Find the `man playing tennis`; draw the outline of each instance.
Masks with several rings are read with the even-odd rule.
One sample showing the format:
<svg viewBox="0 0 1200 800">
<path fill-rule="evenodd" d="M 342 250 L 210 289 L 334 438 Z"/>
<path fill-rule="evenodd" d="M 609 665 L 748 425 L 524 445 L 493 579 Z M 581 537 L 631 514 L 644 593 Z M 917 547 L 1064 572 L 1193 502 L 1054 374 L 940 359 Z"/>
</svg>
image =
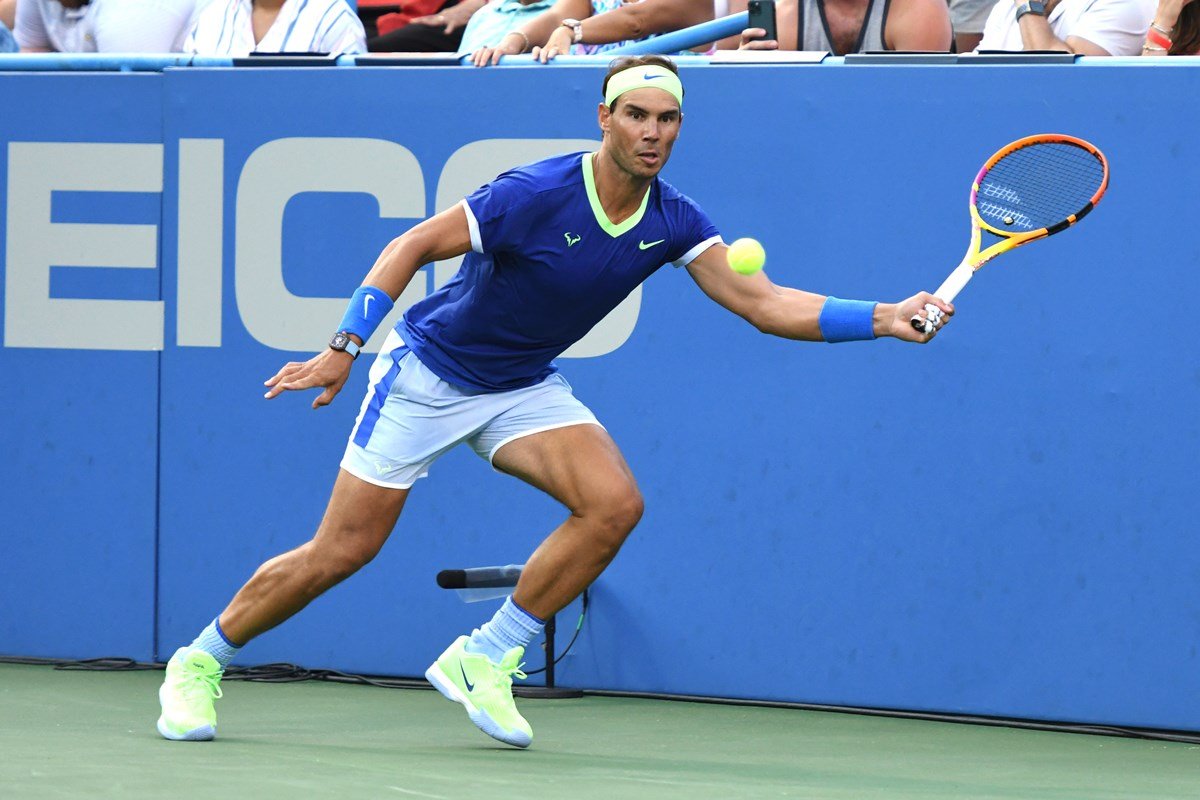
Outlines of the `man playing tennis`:
<svg viewBox="0 0 1200 800">
<path fill-rule="evenodd" d="M 550 616 L 564 607 L 604 571 L 642 515 L 643 498 L 617 446 L 552 363 L 665 262 L 685 267 L 706 294 L 765 333 L 792 339 L 833 342 L 889 336 L 924 343 L 938 332 L 920 333 L 909 323 L 929 302 L 951 316 L 953 307 L 924 292 L 897 304 L 839 300 L 774 285 L 762 272 L 746 277 L 730 270 L 718 231 L 699 206 L 657 177 L 669 157 L 681 126 L 683 91 L 674 63 L 657 55 L 614 61 L 605 78 L 598 118 L 603 137 L 599 151 L 558 157 L 508 171 L 455 206 L 412 228 L 387 246 L 355 294 L 329 348 L 305 363 L 289 363 L 267 381 L 269 399 L 287 390 L 324 389 L 312 407 L 329 404 L 346 382 L 357 352 L 422 265 L 466 254 L 460 271 L 444 287 L 409 309 L 371 367 L 369 386 L 324 517 L 312 541 L 264 563 L 198 638 L 172 656 L 160 694 L 159 733 L 172 740 L 213 739 L 220 675 L 242 645 L 279 624 L 372 559 L 392 532 L 411 487 L 442 454 L 464 441 L 495 467 L 546 492 L 569 508 L 570 516 L 530 556 L 514 591 L 494 617 L 469 636 L 460 636 L 425 673 L 441 694 L 464 705 L 473 723 L 494 738 L 521 748 L 532 743 L 532 730 L 515 706 L 510 688 L 524 650 Z"/>
</svg>

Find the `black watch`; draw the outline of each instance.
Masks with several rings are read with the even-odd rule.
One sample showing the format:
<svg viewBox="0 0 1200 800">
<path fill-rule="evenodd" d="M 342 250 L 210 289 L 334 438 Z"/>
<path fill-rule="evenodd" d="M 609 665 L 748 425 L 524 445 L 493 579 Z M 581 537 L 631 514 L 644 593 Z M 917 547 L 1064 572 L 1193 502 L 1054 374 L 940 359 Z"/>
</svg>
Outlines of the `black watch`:
<svg viewBox="0 0 1200 800">
<path fill-rule="evenodd" d="M 333 335 L 329 343 L 329 346 L 332 350 L 349 353 L 355 360 L 358 356 L 361 348 L 354 342 L 346 332 L 340 331 Z"/>
<path fill-rule="evenodd" d="M 1020 20 L 1026 14 L 1034 14 L 1042 17 L 1046 17 L 1046 7 L 1045 3 L 1038 0 L 1028 0 L 1017 6 L 1016 13 L 1016 20 Z"/>
</svg>

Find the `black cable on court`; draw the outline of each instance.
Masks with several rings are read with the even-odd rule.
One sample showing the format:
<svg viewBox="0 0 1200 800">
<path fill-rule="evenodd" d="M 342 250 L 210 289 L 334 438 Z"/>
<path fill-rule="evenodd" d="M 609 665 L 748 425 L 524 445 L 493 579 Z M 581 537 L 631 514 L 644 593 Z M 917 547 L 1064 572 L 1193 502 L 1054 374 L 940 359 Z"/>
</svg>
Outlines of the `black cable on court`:
<svg viewBox="0 0 1200 800">
<path fill-rule="evenodd" d="M 382 688 L 415 689 L 430 689 L 434 688 L 423 678 L 415 678 L 347 673 L 329 669 L 310 669 L 284 661 L 247 667 L 231 666 L 224 671 L 222 679 L 232 681 L 248 681 L 272 683 L 287 683 L 313 680 L 374 686 Z M 73 671 L 139 671 L 164 670 L 165 664 L 153 662 L 140 662 L 126 657 L 106 657 L 76 660 L 49 659 L 0 656 L 0 663 L 53 666 L 56 670 Z M 556 666 L 571 651 L 582 629 L 589 607 L 589 592 L 585 591 L 582 597 L 582 608 L 572 637 L 563 652 L 553 659 Z M 525 672 L 529 676 L 545 672 L 546 667 Z"/>
<path fill-rule="evenodd" d="M 922 721 L 978 725 L 1053 732 L 1110 736 L 1200 745 L 1200 733 L 1194 732 L 1018 719 L 975 715 L 924 712 L 804 703 L 657 693 L 648 693 L 602 690 L 583 690 L 586 696 L 611 697 L 841 713 Z M 272 663 L 248 667 L 228 667 L 224 673 L 223 680 L 284 683 L 314 680 L 397 689 L 433 689 L 423 678 L 356 674 L 324 669 L 309 669 L 289 663 Z M 141 662 L 128 658 L 113 657 L 76 660 L 47 659 L 0 656 L 0 663 L 53 666 L 57 670 L 80 671 L 140 671 L 163 670 L 166 664 Z M 553 663 L 558 663 L 570 652 L 580 633 L 588 609 L 586 597 L 571 641 Z M 543 668 L 526 673 L 531 675 L 543 672 Z"/>
</svg>

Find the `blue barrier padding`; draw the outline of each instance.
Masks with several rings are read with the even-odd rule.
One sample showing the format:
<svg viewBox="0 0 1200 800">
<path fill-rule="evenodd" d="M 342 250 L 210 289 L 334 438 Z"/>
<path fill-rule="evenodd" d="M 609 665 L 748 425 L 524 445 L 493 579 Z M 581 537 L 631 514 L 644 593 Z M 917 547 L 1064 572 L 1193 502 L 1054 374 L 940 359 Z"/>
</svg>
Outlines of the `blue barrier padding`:
<svg viewBox="0 0 1200 800">
<path fill-rule="evenodd" d="M 43 312 L 44 325 L 12 324 L 8 312 L 12 295 L 36 268 L 10 235 L 30 197 L 21 187 L 31 174 L 20 166 L 30 148 L 46 142 L 59 149 L 74 143 L 124 143 L 162 149 L 161 77 L 152 75 L 0 75 L 0 155 L 0 183 L 11 202 L 0 207 L 0 321 L 5 341 L 0 350 L 0 602 L 0 654 L 73 658 L 119 653 L 142 660 L 154 657 L 157 514 L 159 352 L 108 349 L 58 348 L 13 345 L 21 330 L 44 344 L 77 316 Z M 84 245 L 67 255 L 59 243 L 45 242 L 60 256 L 49 270 L 48 296 L 68 303 L 79 297 L 112 299 L 113 284 L 124 286 L 142 305 L 159 299 L 160 270 L 74 267 L 94 256 Z M 161 216 L 160 194 L 61 192 L 51 196 L 49 221 L 68 224 L 92 222 L 158 226 Z M 90 180 L 103 166 L 83 163 L 70 180 Z M 114 113 L 114 109 L 144 109 L 145 113 Z"/>
<path fill-rule="evenodd" d="M 606 54 L 611 56 L 659 53 L 672 53 L 685 50 L 738 34 L 748 27 L 748 12 L 741 12 L 676 31 L 636 42 L 611 50 Z"/>
<path fill-rule="evenodd" d="M 1173 241 L 1171 270 L 1146 270 L 1146 240 L 1129 232 L 1158 229 L 1164 207 L 1185 220 L 1196 212 L 1198 105 L 1160 100 L 1197 95 L 1200 66 L 1146 71 L 1142 60 L 1081 59 L 1090 66 L 852 67 L 717 66 L 697 58 L 683 63 L 689 113 L 664 177 L 703 206 L 728 241 L 748 234 L 764 242 L 772 281 L 820 293 L 896 300 L 936 286 L 960 259 L 967 235 L 966 194 L 983 160 L 1005 142 L 1039 130 L 1078 134 L 1102 147 L 1113 166 L 1109 194 L 1079 226 L 989 263 L 958 299 L 955 321 L 927 348 L 886 341 L 839 349 L 768 338 L 709 301 L 684 271 L 666 267 L 650 279 L 607 352 L 559 360 L 564 373 L 621 447 L 647 499 L 644 520 L 593 592 L 593 612 L 559 676 L 564 684 L 1200 730 L 1197 495 L 1200 389 L 1191 300 L 1200 292 L 1200 246 Z M 101 182 L 91 203 L 67 184 L 45 212 L 10 175 L 33 146 L 157 142 L 163 171 L 157 238 L 164 315 L 161 353 L 11 345 L 28 330 L 4 328 L 0 504 L 0 609 L 0 644 L 30 654 L 141 655 L 157 612 L 158 658 L 200 631 L 263 560 L 308 540 L 319 521 L 368 381 L 365 357 L 331 408 L 311 411 L 311 395 L 262 400 L 264 378 L 323 347 L 355 288 L 387 242 L 515 164 L 594 144 L 604 58 L 547 69 L 169 69 L 159 75 L 0 75 L 0 90 L 20 113 L 0 116 L 4 298 L 16 275 L 30 293 L 29 260 L 61 237 L 9 237 L 36 210 L 65 225 L 142 223 L 143 199 L 118 209 Z M 436 588 L 433 575 L 446 566 L 520 562 L 563 517 L 561 506 L 456 449 L 416 485 L 389 544 L 367 569 L 243 651 L 246 662 L 284 661 L 366 672 L 418 675 L 447 643 L 488 616 Z M 131 233 L 51 255 L 51 296 L 146 299 L 143 286 L 86 275 L 69 262 L 114 251 Z M 457 268 L 452 262 L 420 270 L 407 301 L 426 295 Z M 1127 325 L 1132 274 L 1153 321 Z M 978 114 L 980 97 L 1004 97 L 1004 114 Z M 45 330 L 58 336 L 88 322 L 54 318 Z M 1098 94 L 1123 98 L 1118 108 L 1095 104 Z M 848 96 L 870 115 L 846 114 Z"/>
<path fill-rule="evenodd" d="M 158 72 L 171 67 L 232 67 L 233 59 L 226 57 L 197 56 L 189 54 L 174 54 L 152 55 L 104 53 L 95 54 L 28 53 L 24 54 L 0 54 L 0 71 L 67 71 L 74 72 L 97 71 L 117 71 Z"/>
</svg>

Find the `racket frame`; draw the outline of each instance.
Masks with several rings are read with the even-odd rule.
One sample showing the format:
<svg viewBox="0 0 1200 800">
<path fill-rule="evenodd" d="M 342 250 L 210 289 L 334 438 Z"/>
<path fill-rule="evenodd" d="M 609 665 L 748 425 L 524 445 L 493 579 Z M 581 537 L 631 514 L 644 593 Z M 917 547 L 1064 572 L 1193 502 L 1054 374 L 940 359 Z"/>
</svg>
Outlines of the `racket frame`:
<svg viewBox="0 0 1200 800">
<path fill-rule="evenodd" d="M 1017 140 L 1003 147 L 987 160 L 973 181 L 969 198 L 969 210 L 971 221 L 971 235 L 969 245 L 963 260 L 934 293 L 942 301 L 951 302 L 983 265 L 1002 254 L 1030 242 L 1056 234 L 1075 224 L 1090 212 L 1106 192 L 1109 181 L 1109 165 L 1103 153 L 1091 143 L 1079 138 L 1063 134 L 1035 134 Z M 1060 222 L 1032 231 L 1016 233 L 999 229 L 982 220 L 977 208 L 977 194 L 986 175 L 1000 160 L 1016 151 L 1032 145 L 1044 143 L 1067 143 L 1083 148 L 1098 159 L 1104 169 L 1100 186 L 1083 207 Z M 1001 240 L 981 251 L 980 247 L 984 229 Z M 913 327 L 927 333 L 934 327 L 918 315 L 912 318 Z M 934 325 L 940 320 L 941 312 L 936 306 L 927 303 L 925 312 Z"/>
</svg>

